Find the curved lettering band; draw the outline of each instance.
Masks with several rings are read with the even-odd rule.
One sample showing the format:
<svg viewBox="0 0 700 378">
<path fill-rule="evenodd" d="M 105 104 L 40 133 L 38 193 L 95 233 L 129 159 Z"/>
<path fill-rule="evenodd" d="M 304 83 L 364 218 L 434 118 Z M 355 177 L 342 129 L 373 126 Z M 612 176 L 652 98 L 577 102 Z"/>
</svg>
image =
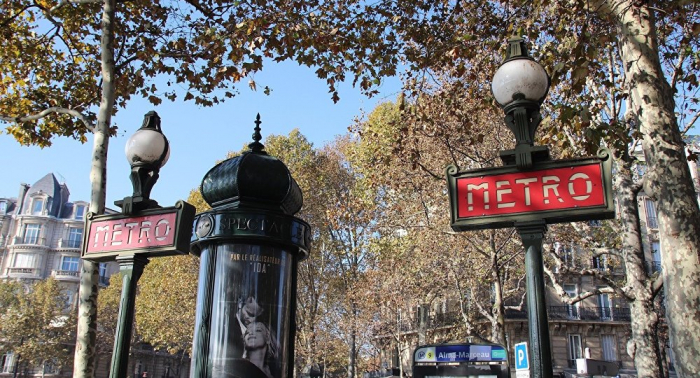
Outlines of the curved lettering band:
<svg viewBox="0 0 700 378">
<path fill-rule="evenodd" d="M 191 243 L 191 252 L 197 256 L 205 245 L 214 242 L 220 243 L 228 241 L 240 243 L 255 243 L 279 245 L 285 247 L 292 247 L 299 250 L 299 260 L 305 259 L 308 255 L 310 247 L 310 226 L 304 221 L 296 217 L 275 212 L 253 211 L 242 209 L 215 209 L 195 215 Z"/>
</svg>

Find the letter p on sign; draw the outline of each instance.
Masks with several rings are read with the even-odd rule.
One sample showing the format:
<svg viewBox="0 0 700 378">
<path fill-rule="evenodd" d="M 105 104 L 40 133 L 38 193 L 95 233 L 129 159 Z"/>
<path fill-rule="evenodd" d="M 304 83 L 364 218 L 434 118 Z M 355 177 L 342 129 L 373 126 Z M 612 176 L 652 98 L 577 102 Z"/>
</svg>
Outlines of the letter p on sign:
<svg viewBox="0 0 700 378">
<path fill-rule="evenodd" d="M 523 342 L 521 343 L 515 344 L 515 360 L 516 370 L 528 370 L 529 368 L 527 348 L 527 342 Z"/>
</svg>

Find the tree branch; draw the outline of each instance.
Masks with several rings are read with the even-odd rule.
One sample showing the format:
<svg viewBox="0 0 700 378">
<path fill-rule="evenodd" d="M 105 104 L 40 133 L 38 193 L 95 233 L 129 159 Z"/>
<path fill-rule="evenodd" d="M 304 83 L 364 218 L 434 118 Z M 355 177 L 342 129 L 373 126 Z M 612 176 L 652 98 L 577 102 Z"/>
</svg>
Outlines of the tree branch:
<svg viewBox="0 0 700 378">
<path fill-rule="evenodd" d="M 72 116 L 79 119 L 85 126 L 89 130 L 94 133 L 94 126 L 85 115 L 80 112 L 76 110 L 59 107 L 50 107 L 40 112 L 35 114 L 22 117 L 14 117 L 4 116 L 0 115 L 0 120 L 12 123 L 16 123 L 40 120 L 41 119 L 46 117 L 51 114 L 64 114 Z"/>
<path fill-rule="evenodd" d="M 102 1 L 100 0 L 63 0 L 49 10 L 51 12 L 53 12 L 68 4 L 95 4 L 102 3 Z"/>
</svg>

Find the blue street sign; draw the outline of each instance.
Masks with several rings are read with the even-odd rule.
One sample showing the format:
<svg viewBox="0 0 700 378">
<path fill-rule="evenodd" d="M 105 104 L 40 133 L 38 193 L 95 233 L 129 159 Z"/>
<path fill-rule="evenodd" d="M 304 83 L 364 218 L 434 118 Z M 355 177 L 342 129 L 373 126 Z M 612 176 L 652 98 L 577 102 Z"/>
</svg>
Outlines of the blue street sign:
<svg viewBox="0 0 700 378">
<path fill-rule="evenodd" d="M 515 364 L 516 370 L 528 370 L 529 368 L 527 345 L 526 341 L 521 343 L 515 344 Z"/>
</svg>

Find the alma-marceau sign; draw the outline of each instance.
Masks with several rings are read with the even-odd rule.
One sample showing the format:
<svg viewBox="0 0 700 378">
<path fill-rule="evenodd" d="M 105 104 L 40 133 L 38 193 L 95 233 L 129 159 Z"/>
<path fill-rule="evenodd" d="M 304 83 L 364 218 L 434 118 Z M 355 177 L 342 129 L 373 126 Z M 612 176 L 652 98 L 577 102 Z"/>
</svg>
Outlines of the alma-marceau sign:
<svg viewBox="0 0 700 378">
<path fill-rule="evenodd" d="M 457 231 L 493 228 L 513 227 L 515 223 L 536 220 L 545 220 L 546 224 L 597 219 L 607 219 L 615 217 L 611 181 L 611 158 L 608 151 L 603 149 L 599 152 L 597 157 L 581 159 L 559 160 L 539 162 L 530 170 L 521 170 L 514 166 L 478 169 L 460 172 L 453 166 L 447 167 L 447 172 L 452 218 L 452 228 Z"/>
</svg>

